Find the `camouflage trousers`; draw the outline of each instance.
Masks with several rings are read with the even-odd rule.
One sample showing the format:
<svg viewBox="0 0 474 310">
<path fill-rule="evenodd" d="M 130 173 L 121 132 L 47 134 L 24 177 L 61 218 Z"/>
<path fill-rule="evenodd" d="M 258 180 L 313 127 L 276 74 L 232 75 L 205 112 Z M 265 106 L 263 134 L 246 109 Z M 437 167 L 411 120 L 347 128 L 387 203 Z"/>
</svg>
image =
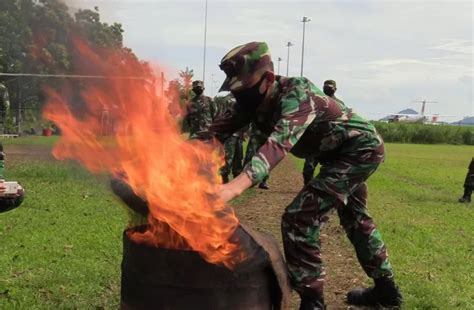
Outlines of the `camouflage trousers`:
<svg viewBox="0 0 474 310">
<path fill-rule="evenodd" d="M 305 160 L 303 170 L 303 176 L 304 184 L 306 184 L 314 177 L 314 173 L 317 165 L 318 165 L 318 160 L 311 157 L 307 157 L 309 158 L 305 158 Z"/>
<path fill-rule="evenodd" d="M 325 271 L 322 263 L 320 235 L 320 227 L 327 213 L 334 208 L 337 210 L 341 224 L 354 247 L 360 264 L 369 277 L 376 278 L 392 275 L 392 270 L 385 245 L 375 224 L 367 209 L 367 189 L 366 180 L 376 170 L 384 155 L 383 143 L 371 150 L 347 154 L 334 159 L 321 161 L 320 173 L 309 182 L 300 192 L 290 205 L 286 208 L 282 218 L 282 231 L 286 260 L 293 287 L 300 295 L 323 296 Z"/>
<path fill-rule="evenodd" d="M 224 157 L 225 161 L 225 165 L 221 168 L 220 172 L 222 176 L 229 176 L 232 171 L 233 178 L 241 173 L 243 169 L 243 141 L 242 137 L 238 136 L 232 136 L 226 140 L 224 144 L 224 149 L 225 155 Z"/>
<path fill-rule="evenodd" d="M 464 184 L 464 188 L 470 190 L 474 190 L 474 158 L 473 158 L 468 168 L 468 171 L 465 180 Z"/>
</svg>

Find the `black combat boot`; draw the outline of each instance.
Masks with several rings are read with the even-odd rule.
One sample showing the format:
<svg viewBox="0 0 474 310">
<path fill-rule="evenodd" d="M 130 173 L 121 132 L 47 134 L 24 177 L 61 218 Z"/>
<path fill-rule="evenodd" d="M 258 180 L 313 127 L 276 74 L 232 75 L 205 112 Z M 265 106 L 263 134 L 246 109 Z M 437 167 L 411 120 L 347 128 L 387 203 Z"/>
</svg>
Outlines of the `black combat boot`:
<svg viewBox="0 0 474 310">
<path fill-rule="evenodd" d="M 259 182 L 258 188 L 261 189 L 267 190 L 269 189 L 269 185 L 265 182 L 261 182 L 260 184 Z"/>
<path fill-rule="evenodd" d="M 368 288 L 360 288 L 352 290 L 347 294 L 347 302 L 352 305 L 360 306 L 383 307 L 397 307 L 401 306 L 403 299 L 401 293 L 399 289 L 396 285 L 392 277 L 386 277 L 378 279 L 374 279 L 375 286 Z"/>
<path fill-rule="evenodd" d="M 461 203 L 470 203 L 471 201 L 472 189 L 469 189 L 465 188 L 464 194 L 461 198 L 460 197 L 458 201 Z"/>
<path fill-rule="evenodd" d="M 302 296 L 300 305 L 299 310 L 322 310 L 326 309 L 323 298 L 311 296 Z"/>
</svg>

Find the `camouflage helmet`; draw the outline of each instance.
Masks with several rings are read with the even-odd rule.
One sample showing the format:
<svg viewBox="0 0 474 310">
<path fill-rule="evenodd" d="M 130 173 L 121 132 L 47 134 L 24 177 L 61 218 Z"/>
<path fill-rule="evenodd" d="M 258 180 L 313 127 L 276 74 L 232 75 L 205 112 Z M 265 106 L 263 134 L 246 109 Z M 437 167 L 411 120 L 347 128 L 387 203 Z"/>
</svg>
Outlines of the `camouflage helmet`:
<svg viewBox="0 0 474 310">
<path fill-rule="evenodd" d="M 223 57 L 219 66 L 226 74 L 226 78 L 219 91 L 237 91 L 248 88 L 253 86 L 261 79 L 265 72 L 273 71 L 273 64 L 268 46 L 265 42 L 252 42 L 235 47 Z"/>
<path fill-rule="evenodd" d="M 330 87 L 334 89 L 336 89 L 336 82 L 333 80 L 328 80 L 324 81 L 324 86 Z"/>
<path fill-rule="evenodd" d="M 204 88 L 204 86 L 203 81 L 199 80 L 196 80 L 192 82 L 192 88 L 194 88 L 199 87 Z"/>
</svg>

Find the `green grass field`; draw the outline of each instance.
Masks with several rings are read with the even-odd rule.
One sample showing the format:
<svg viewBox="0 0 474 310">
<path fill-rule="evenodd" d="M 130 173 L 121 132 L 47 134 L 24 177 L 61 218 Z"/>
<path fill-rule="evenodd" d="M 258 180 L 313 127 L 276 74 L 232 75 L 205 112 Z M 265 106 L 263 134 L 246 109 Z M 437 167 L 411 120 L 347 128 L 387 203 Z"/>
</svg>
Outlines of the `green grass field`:
<svg viewBox="0 0 474 310">
<path fill-rule="evenodd" d="M 75 164 L 28 161 L 22 164 L 7 164 L 7 178 L 20 181 L 27 190 L 26 199 L 20 208 L 0 215 L 0 309 L 49 309 L 53 308 L 114 309 L 118 307 L 120 287 L 121 233 L 127 224 L 127 213 L 109 191 L 106 177 L 94 177 Z M 462 185 L 469 161 L 473 155 L 473 148 L 468 146 L 388 144 L 386 161 L 371 179 L 369 183 L 369 207 L 376 220 L 389 247 L 391 260 L 406 300 L 405 309 L 474 309 L 474 204 L 462 205 L 456 202 L 462 191 Z M 13 139 L 5 143 L 7 153 L 9 144 L 26 142 L 19 139 Z M 49 145 L 53 140 L 43 139 L 35 144 Z"/>
<path fill-rule="evenodd" d="M 404 290 L 407 309 L 474 309 L 474 204 L 464 205 L 457 202 L 463 191 L 462 185 L 471 159 L 474 154 L 474 148 L 470 146 L 424 145 L 410 145 L 388 144 L 386 162 L 374 176 L 368 186 L 371 192 L 369 208 L 376 220 L 389 247 L 389 253 L 397 276 Z"/>
</svg>

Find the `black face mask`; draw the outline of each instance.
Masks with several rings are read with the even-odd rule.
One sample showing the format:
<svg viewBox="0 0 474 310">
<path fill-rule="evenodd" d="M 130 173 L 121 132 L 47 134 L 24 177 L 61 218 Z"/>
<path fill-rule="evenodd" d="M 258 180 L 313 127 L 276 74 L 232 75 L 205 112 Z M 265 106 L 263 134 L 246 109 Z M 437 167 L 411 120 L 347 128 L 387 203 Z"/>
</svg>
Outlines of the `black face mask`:
<svg viewBox="0 0 474 310">
<path fill-rule="evenodd" d="M 244 112 L 253 114 L 257 110 L 258 106 L 262 103 L 265 97 L 268 90 L 262 94 L 258 91 L 265 78 L 265 74 L 260 81 L 250 88 L 240 91 L 236 92 L 232 92 L 235 98 L 237 103 L 237 107 L 243 110 Z"/>
<path fill-rule="evenodd" d="M 193 88 L 192 91 L 198 96 L 199 96 L 203 93 L 203 89 L 199 87 L 197 88 Z"/>
<path fill-rule="evenodd" d="M 323 92 L 328 96 L 332 97 L 335 93 L 335 92 L 334 88 L 326 86 L 323 87 Z"/>
</svg>

